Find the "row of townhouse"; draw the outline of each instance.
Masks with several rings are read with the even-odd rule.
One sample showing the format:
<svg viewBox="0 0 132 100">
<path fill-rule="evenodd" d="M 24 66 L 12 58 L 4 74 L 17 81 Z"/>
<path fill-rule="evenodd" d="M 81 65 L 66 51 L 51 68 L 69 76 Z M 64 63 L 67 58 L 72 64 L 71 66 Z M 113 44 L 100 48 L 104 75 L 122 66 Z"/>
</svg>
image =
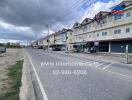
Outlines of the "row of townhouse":
<svg viewBox="0 0 132 100">
<path fill-rule="evenodd" d="M 83 23 L 78 23 L 78 22 L 73 25 L 73 29 L 64 29 L 48 36 L 40 40 L 39 41 L 37 44 L 42 45 L 46 48 L 48 47 L 48 45 L 53 48 L 60 47 L 58 48 L 69 50 L 73 50 L 78 49 L 83 51 L 87 48 L 88 49 L 90 49 L 94 47 L 100 52 L 107 52 L 112 53 L 110 52 L 119 53 L 124 53 L 125 51 L 126 45 L 129 45 L 129 52 L 132 53 L 132 1 L 125 1 L 127 0 L 123 1 L 118 5 L 124 6 L 124 12 L 123 16 L 113 16 L 111 12 L 101 11 L 97 14 L 95 15 L 101 18 L 99 19 L 101 20 L 97 21 L 96 18 L 90 19 L 91 18 L 86 18 L 81 22 Z"/>
<path fill-rule="evenodd" d="M 73 38 L 74 40 L 73 35 L 73 31 L 70 29 L 61 29 L 63 30 L 54 33 L 50 35 L 45 37 L 46 38 L 43 38 L 38 41 L 37 42 L 37 43 L 39 46 L 43 46 L 44 49 L 47 49 L 48 47 L 53 49 L 57 48 L 61 50 L 66 50 L 70 51 L 73 50 Z"/>
<path fill-rule="evenodd" d="M 82 23 L 75 23 L 73 27 L 74 39 L 75 37 L 74 42 L 76 46 L 76 47 L 80 47 L 81 49 L 88 48 L 96 47 L 99 51 L 100 52 L 108 52 L 121 53 L 125 52 L 126 45 L 129 45 L 129 52 L 132 53 L 132 1 L 123 1 L 118 5 L 125 6 L 124 12 L 123 16 L 113 16 L 111 12 L 101 11 L 95 16 L 99 16 L 101 20 L 98 23 L 95 18 L 91 19 L 89 18 L 85 18 Z"/>
</svg>

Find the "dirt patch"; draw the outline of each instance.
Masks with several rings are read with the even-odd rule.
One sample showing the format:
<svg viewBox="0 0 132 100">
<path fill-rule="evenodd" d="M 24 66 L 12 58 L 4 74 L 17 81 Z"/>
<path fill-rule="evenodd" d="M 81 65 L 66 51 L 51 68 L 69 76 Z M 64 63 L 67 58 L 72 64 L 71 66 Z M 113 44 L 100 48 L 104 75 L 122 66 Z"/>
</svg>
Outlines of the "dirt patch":
<svg viewBox="0 0 132 100">
<path fill-rule="evenodd" d="M 11 82 L 8 76 L 8 69 L 13 65 L 17 62 L 16 61 L 23 59 L 23 50 L 21 49 L 7 49 L 7 52 L 5 53 L 0 55 L 0 96 L 2 96 L 7 92 L 8 92 L 9 87 L 10 89 L 10 84 Z"/>
</svg>

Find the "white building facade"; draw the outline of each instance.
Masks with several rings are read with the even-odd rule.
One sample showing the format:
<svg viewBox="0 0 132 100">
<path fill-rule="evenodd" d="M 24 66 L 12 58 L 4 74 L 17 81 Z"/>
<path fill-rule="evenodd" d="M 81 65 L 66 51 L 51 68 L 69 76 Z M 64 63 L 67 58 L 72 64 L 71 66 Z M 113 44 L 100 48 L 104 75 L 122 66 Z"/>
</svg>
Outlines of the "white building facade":
<svg viewBox="0 0 132 100">
<path fill-rule="evenodd" d="M 99 44 L 98 48 L 99 52 L 107 52 L 111 53 L 112 52 L 117 53 L 121 53 L 125 52 L 125 49 L 126 45 L 129 45 L 129 52 L 132 53 L 132 1 L 125 1 L 119 4 L 127 6 L 125 7 L 123 16 L 112 16 L 111 12 L 106 12 L 102 11 L 97 14 L 97 16 L 101 16 L 101 18 L 100 22 L 97 22 L 94 18 L 92 19 L 86 18 L 81 24 L 77 23 L 75 23 L 73 27 L 74 37 L 74 44 L 77 45 L 82 45 L 82 48 L 88 46 L 88 47 L 92 47 L 96 44 L 94 43 L 99 43 Z"/>
</svg>

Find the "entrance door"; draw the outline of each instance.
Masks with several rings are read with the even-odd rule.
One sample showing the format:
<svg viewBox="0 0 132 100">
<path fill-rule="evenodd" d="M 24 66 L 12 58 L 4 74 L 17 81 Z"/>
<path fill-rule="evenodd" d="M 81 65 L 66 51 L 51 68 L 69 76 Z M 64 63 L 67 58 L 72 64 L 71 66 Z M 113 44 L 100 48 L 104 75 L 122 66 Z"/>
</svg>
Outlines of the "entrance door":
<svg viewBox="0 0 132 100">
<path fill-rule="evenodd" d="M 108 52 L 109 50 L 109 43 L 107 42 L 102 42 L 104 43 L 100 43 L 99 46 L 99 52 Z"/>
</svg>

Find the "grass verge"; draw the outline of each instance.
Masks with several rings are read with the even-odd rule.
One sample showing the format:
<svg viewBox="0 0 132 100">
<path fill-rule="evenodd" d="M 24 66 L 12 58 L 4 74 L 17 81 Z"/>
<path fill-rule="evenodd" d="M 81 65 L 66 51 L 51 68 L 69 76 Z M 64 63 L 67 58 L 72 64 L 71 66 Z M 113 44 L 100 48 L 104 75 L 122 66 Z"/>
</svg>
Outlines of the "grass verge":
<svg viewBox="0 0 132 100">
<path fill-rule="evenodd" d="M 0 96 L 0 100 L 19 100 L 19 95 L 21 83 L 22 72 L 23 64 L 23 60 L 19 60 L 21 61 L 17 61 L 15 65 L 12 65 L 9 69 L 8 76 L 8 80 L 10 80 L 10 84 L 9 85 L 10 87 L 7 91 L 9 92 L 5 93 L 1 98 Z"/>
</svg>

